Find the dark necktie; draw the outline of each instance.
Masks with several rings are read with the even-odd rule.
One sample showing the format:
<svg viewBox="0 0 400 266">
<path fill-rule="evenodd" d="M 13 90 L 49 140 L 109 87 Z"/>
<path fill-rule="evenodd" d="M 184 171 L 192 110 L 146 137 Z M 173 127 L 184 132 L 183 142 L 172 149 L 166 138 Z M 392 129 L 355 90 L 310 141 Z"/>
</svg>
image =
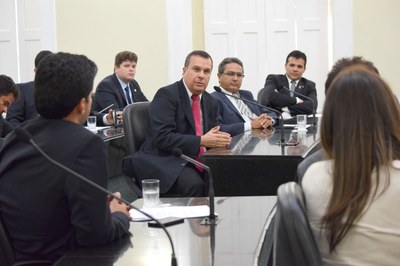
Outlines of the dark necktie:
<svg viewBox="0 0 400 266">
<path fill-rule="evenodd" d="M 295 91 L 296 85 L 296 81 L 292 80 L 291 82 L 290 91 Z M 290 96 L 293 97 L 294 97 L 294 93 L 292 92 L 290 92 Z"/>
<path fill-rule="evenodd" d="M 192 100 L 192 111 L 194 119 L 196 131 L 196 135 L 198 136 L 202 136 L 202 132 L 201 115 L 200 105 L 199 100 L 199 96 L 194 94 L 191 96 Z M 197 161 L 202 162 L 199 157 L 203 152 L 204 154 L 204 147 L 200 147 L 200 150 L 198 155 L 196 158 Z M 201 168 L 197 166 L 194 166 L 201 172 L 205 171 Z"/>
<path fill-rule="evenodd" d="M 128 104 L 132 104 L 132 100 L 130 96 L 130 92 L 129 94 L 130 89 L 129 86 L 126 86 L 125 89 L 124 89 L 127 101 Z"/>
</svg>

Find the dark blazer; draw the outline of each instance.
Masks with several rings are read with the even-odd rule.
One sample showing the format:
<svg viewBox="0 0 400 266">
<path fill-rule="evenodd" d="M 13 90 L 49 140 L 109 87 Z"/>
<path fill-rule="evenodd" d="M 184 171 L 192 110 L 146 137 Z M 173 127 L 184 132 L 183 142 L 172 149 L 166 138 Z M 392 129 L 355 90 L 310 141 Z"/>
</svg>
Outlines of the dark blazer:
<svg viewBox="0 0 400 266">
<path fill-rule="evenodd" d="M 51 164 L 30 145 L 17 139 L 13 132 L 7 136 L 0 152 L 0 201 L 2 216 L 15 250 L 17 259 L 28 259 L 35 258 L 55 260 L 69 249 L 79 245 L 86 246 L 102 245 L 115 239 L 129 232 L 129 219 L 123 214 L 119 212 L 111 214 L 107 200 L 107 195 L 97 189 L 93 188 L 69 173 Z M 24 128 L 32 135 L 34 140 L 48 155 L 67 167 L 72 169 L 101 186 L 107 188 L 108 175 L 106 148 L 102 140 L 97 136 L 80 125 L 63 120 L 38 118 L 27 122 L 20 126 Z"/>
<path fill-rule="evenodd" d="M 14 128 L 10 123 L 3 118 L 2 114 L 0 114 L 0 138 L 3 138 L 7 136 Z"/>
<path fill-rule="evenodd" d="M 127 104 L 124 92 L 121 88 L 120 82 L 115 74 L 113 74 L 103 79 L 98 85 L 96 89 L 94 100 L 92 106 L 92 111 L 99 111 L 105 108 L 111 104 L 115 105 L 111 108 L 122 111 Z M 148 101 L 144 94 L 143 94 L 139 85 L 136 80 L 132 80 L 129 84 L 131 90 L 133 102 Z"/>
<path fill-rule="evenodd" d="M 245 121 L 238 110 L 232 103 L 225 94 L 218 92 L 214 92 L 210 94 L 214 97 L 214 98 L 218 100 L 219 105 L 219 109 L 218 122 L 221 127 L 221 131 L 230 133 L 233 136 L 244 132 L 244 125 Z M 256 102 L 255 101 L 251 92 L 246 90 L 240 90 L 239 92 L 241 97 L 247 100 Z M 262 112 L 258 106 L 244 102 L 255 115 L 259 116 Z"/>
<path fill-rule="evenodd" d="M 160 89 L 159 89 L 149 107 L 149 124 L 148 133 L 145 141 L 138 152 L 131 157 L 135 177 L 140 183 L 142 179 L 155 178 L 160 180 L 160 192 L 165 193 L 170 189 L 186 165 L 186 161 L 171 154 L 175 148 L 180 148 L 185 155 L 195 158 L 198 155 L 200 147 L 200 136 L 196 136 L 194 120 L 192 113 L 190 100 L 182 80 Z M 201 99 L 201 106 L 203 122 L 203 132 L 207 132 L 217 125 L 218 105 L 217 101 L 207 92 L 203 92 Z"/>
<path fill-rule="evenodd" d="M 268 75 L 263 89 L 261 89 L 258 95 L 258 102 L 264 105 L 280 110 L 284 107 L 288 107 L 289 110 L 292 116 L 299 114 L 313 114 L 313 105 L 311 101 L 301 96 L 291 97 L 290 92 L 284 89 L 283 86 L 289 88 L 288 80 L 286 75 Z M 310 98 L 314 101 L 314 105 L 315 111 L 317 108 L 317 94 L 316 90 L 315 83 L 311 81 L 304 78 L 301 78 L 297 84 L 295 91 L 304 95 Z M 296 104 L 296 97 L 301 98 L 304 102 L 300 104 Z"/>
<path fill-rule="evenodd" d="M 6 120 L 10 122 L 13 127 L 17 127 L 18 126 L 25 121 L 36 118 L 38 114 L 35 107 L 34 98 L 34 81 L 25 83 L 17 84 L 20 92 L 20 95 L 18 99 L 14 101 L 12 105 L 8 108 L 7 113 Z"/>
</svg>

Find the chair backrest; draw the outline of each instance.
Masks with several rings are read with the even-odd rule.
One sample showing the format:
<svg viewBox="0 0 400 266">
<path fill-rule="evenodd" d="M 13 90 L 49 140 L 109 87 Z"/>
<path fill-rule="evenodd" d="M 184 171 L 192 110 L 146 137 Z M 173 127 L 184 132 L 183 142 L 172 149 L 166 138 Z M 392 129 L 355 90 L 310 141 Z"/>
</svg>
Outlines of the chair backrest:
<svg viewBox="0 0 400 266">
<path fill-rule="evenodd" d="M 4 265 L 8 266 L 13 264 L 15 260 L 15 257 L 12 246 L 8 237 L 5 226 L 4 225 L 0 214 L 0 265 Z"/>
<path fill-rule="evenodd" d="M 310 145 L 306 152 L 302 155 L 302 157 L 303 159 L 308 157 L 322 148 L 322 145 L 320 139 L 319 139 L 315 141 L 314 142 L 314 143 Z"/>
<path fill-rule="evenodd" d="M 307 217 L 305 209 L 304 196 L 301 188 L 296 182 L 289 182 L 279 186 L 277 194 L 277 210 L 275 216 L 274 243 L 273 251 L 274 257 L 274 265 L 302 265 L 313 266 L 322 265 L 322 260 Z"/>
<path fill-rule="evenodd" d="M 141 145 L 144 141 L 146 136 L 146 132 L 148 127 L 149 111 L 148 112 L 150 102 L 137 102 L 126 106 L 123 111 L 123 122 L 125 138 L 128 148 L 128 154 L 131 155 L 138 151 Z"/>
</svg>

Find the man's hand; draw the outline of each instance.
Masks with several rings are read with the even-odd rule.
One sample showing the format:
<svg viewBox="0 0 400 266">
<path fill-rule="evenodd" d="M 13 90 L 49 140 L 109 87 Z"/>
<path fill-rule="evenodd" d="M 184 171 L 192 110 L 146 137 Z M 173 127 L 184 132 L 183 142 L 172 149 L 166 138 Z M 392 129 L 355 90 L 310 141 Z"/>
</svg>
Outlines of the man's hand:
<svg viewBox="0 0 400 266">
<path fill-rule="evenodd" d="M 260 116 L 255 118 L 251 121 L 251 125 L 253 129 L 264 129 L 272 126 L 273 122 L 273 119 L 269 116 L 265 114 L 261 114 Z"/>
<path fill-rule="evenodd" d="M 232 139 L 229 133 L 227 133 L 219 131 L 220 127 L 216 126 L 206 133 L 205 135 L 201 136 L 201 139 L 200 146 L 205 147 L 212 148 L 221 147 L 225 147 L 231 143 L 231 139 Z"/>
<path fill-rule="evenodd" d="M 114 116 L 113 118 L 114 111 L 111 109 L 109 109 L 108 114 L 107 112 L 106 118 L 108 122 L 109 125 L 114 125 Z M 122 117 L 123 112 L 122 111 L 118 111 L 114 113 L 116 113 L 117 124 L 122 124 L 123 120 L 123 115 Z"/>
<path fill-rule="evenodd" d="M 109 197 L 109 204 L 111 213 L 116 212 L 121 212 L 125 214 L 130 220 L 131 218 L 129 211 L 130 207 L 128 206 L 124 203 L 119 201 L 115 198 L 111 197 Z M 118 192 L 112 194 L 120 198 L 121 196 L 122 195 Z"/>
</svg>

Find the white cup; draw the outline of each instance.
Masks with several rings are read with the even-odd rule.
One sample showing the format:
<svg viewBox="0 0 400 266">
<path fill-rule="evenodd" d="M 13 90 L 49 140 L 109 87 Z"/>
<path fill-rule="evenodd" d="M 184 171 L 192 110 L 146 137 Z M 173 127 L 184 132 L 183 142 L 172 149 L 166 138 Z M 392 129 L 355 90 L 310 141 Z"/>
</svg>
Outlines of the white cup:
<svg viewBox="0 0 400 266">
<path fill-rule="evenodd" d="M 144 179 L 146 180 L 142 180 L 142 184 L 143 204 L 143 208 L 153 208 L 158 207 L 159 203 L 159 187 L 160 189 L 159 180 L 157 179 Z"/>
<path fill-rule="evenodd" d="M 296 116 L 297 118 L 297 127 L 298 131 L 306 131 L 307 121 L 307 115 L 298 115 Z"/>
<path fill-rule="evenodd" d="M 94 131 L 96 130 L 96 116 L 88 116 L 87 121 L 87 126 L 89 130 Z"/>
</svg>

